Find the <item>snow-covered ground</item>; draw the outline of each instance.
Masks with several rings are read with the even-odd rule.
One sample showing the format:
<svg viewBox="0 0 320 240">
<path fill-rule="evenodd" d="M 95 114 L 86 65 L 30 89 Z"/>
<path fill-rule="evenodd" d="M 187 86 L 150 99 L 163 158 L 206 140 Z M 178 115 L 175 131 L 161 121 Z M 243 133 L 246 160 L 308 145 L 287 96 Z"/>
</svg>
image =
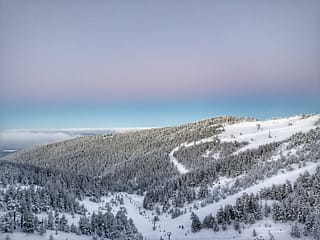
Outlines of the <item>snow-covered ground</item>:
<svg viewBox="0 0 320 240">
<path fill-rule="evenodd" d="M 159 217 L 160 221 L 153 223 L 155 212 L 143 209 L 143 196 L 125 193 L 118 193 L 103 197 L 102 202 L 96 203 L 92 202 L 87 198 L 81 201 L 88 210 L 87 214 L 89 215 L 93 212 L 106 211 L 105 204 L 109 203 L 114 214 L 123 206 L 127 209 L 128 217 L 133 219 L 138 231 L 142 233 L 145 240 L 158 240 L 162 237 L 167 240 L 169 231 L 171 234 L 171 240 L 207 240 L 216 239 L 220 240 L 233 239 L 253 239 L 252 232 L 254 228 L 258 235 L 270 239 L 269 230 L 277 240 L 287 239 L 291 239 L 290 232 L 291 228 L 290 223 L 274 223 L 272 219 L 264 219 L 251 226 L 241 226 L 242 233 L 240 234 L 233 229 L 233 226 L 228 226 L 228 230 L 224 231 L 214 232 L 212 230 L 204 229 L 197 233 L 192 233 L 191 230 L 190 210 L 196 213 L 202 222 L 204 217 L 211 213 L 215 215 L 220 207 L 226 204 L 235 204 L 237 198 L 241 197 L 242 193 L 257 193 L 261 189 L 276 184 L 280 184 L 284 183 L 288 180 L 295 181 L 301 173 L 307 171 L 313 175 L 320 162 L 317 162 L 307 162 L 305 166 L 300 168 L 295 164 L 292 171 L 283 170 L 279 170 L 277 174 L 271 177 L 261 181 L 257 184 L 219 201 L 199 208 L 193 208 L 194 203 L 200 203 L 199 200 L 185 206 L 187 213 L 176 218 L 172 219 L 170 214 L 162 213 Z M 273 142 L 285 140 L 297 132 L 306 132 L 314 128 L 316 122 L 320 119 L 320 115 L 313 115 L 306 117 L 299 116 L 288 118 L 276 119 L 264 121 L 246 122 L 223 126 L 225 131 L 218 135 L 222 142 L 231 142 L 235 141 L 242 142 L 248 142 L 250 143 L 238 151 L 243 151 L 247 149 L 254 148 Z M 40 236 L 36 234 L 15 233 L 10 235 L 12 240 L 29 239 L 48 239 L 51 233 L 56 240 L 73 239 L 85 240 L 92 238 L 85 236 L 78 236 L 74 234 L 68 234 L 60 232 L 57 236 L 53 231 L 47 231 L 46 236 Z M 188 143 L 183 143 L 172 150 L 169 155 L 170 159 L 182 175 L 190 171 L 173 156 L 182 147 L 189 147 L 216 140 L 216 136 L 211 137 Z M 225 178 L 221 178 L 210 187 L 229 185 L 234 183 L 235 179 Z M 282 150 L 284 155 L 294 154 L 298 149 Z M 122 196 L 125 204 L 121 205 L 115 200 L 116 196 Z M 66 214 L 69 222 L 77 223 L 79 219 L 79 215 L 72 219 Z M 270 161 L 277 160 L 281 154 L 277 153 L 269 159 Z M 0 240 L 4 240 L 6 235 L 0 233 Z M 280 147 L 285 149 L 286 142 Z M 303 236 L 300 239 L 312 239 Z M 209 155 L 218 153 L 207 153 Z"/>
<path fill-rule="evenodd" d="M 183 143 L 179 146 L 173 149 L 169 154 L 170 161 L 175 165 L 180 173 L 180 174 L 184 174 L 189 172 L 189 170 L 174 157 L 174 153 L 176 152 L 182 147 L 188 148 L 189 147 L 211 142 L 216 141 L 216 140 L 215 136 L 212 136 L 212 137 L 201 139 L 197 141 L 193 141 L 188 143 Z"/>
<path fill-rule="evenodd" d="M 267 179 L 258 184 L 251 187 L 238 193 L 221 200 L 219 202 L 207 205 L 206 207 L 200 208 L 198 210 L 194 209 L 192 210 L 199 216 L 200 220 L 201 220 L 211 212 L 214 216 L 221 205 L 230 204 L 235 204 L 237 198 L 239 198 L 244 192 L 249 193 L 256 193 L 264 187 L 270 186 L 273 184 L 278 184 L 285 183 L 287 180 L 294 181 L 302 172 L 307 171 L 312 174 L 315 172 L 316 166 L 319 166 L 319 163 L 311 163 L 304 167 L 290 172 L 286 172 Z M 211 231 L 201 231 L 196 234 L 190 232 L 191 225 L 190 214 L 185 214 L 171 220 L 170 215 L 166 220 L 161 216 L 161 222 L 162 228 L 166 229 L 166 231 L 170 231 L 174 237 L 174 239 L 208 239 L 208 240 L 213 238 L 218 239 L 229 239 L 225 232 L 214 233 Z M 275 229 L 272 228 L 268 229 L 275 234 L 276 239 L 290 239 L 288 233 L 286 238 L 278 238 L 278 232 L 275 232 Z M 178 228 L 179 225 L 184 225 L 184 231 Z M 233 230 L 231 232 L 232 236 L 237 233 Z M 278 228 L 278 225 L 272 224 L 274 227 Z M 137 228 L 140 225 L 136 222 Z M 148 234 L 143 234 L 147 237 L 148 239 Z M 155 238 L 149 238 L 150 239 L 157 239 Z M 250 235 L 252 232 L 251 228 Z"/>
<path fill-rule="evenodd" d="M 192 233 L 189 208 L 198 215 L 201 221 L 211 212 L 214 216 L 220 207 L 226 204 L 235 204 L 237 198 L 241 197 L 243 193 L 256 193 L 261 189 L 265 187 L 272 186 L 272 184 L 280 184 L 284 183 L 288 180 L 295 181 L 301 173 L 307 171 L 311 174 L 314 174 L 317 166 L 320 166 L 320 162 L 314 163 L 308 162 L 305 167 L 300 168 L 296 165 L 293 171 L 280 170 L 276 176 L 266 179 L 255 185 L 219 201 L 197 209 L 193 209 L 194 202 L 186 206 L 187 213 L 176 218 L 172 219 L 170 214 L 167 215 L 164 213 L 159 216 L 160 221 L 156 223 L 156 230 L 152 230 L 154 225 L 152 220 L 155 214 L 153 211 L 143 209 L 143 196 L 133 194 L 121 193 L 115 194 L 124 198 L 124 205 L 116 204 L 111 204 L 114 214 L 122 205 L 127 209 L 128 217 L 132 218 L 139 232 L 141 232 L 146 240 L 159 240 L 161 236 L 165 239 L 168 239 L 167 233 L 172 232 L 171 240 L 179 240 L 188 239 L 192 240 L 231 239 L 252 239 L 253 227 L 259 235 L 269 239 L 269 230 L 274 235 L 276 240 L 283 239 L 291 239 L 290 234 L 291 227 L 290 223 L 276 224 L 270 219 L 264 219 L 251 226 L 245 226 L 241 234 L 237 233 L 231 225 L 227 231 L 214 232 L 211 230 L 202 229 L 199 233 Z M 93 211 L 103 211 L 103 205 L 116 197 L 114 196 L 103 197 L 101 203 L 94 203 L 86 199 L 80 202 L 85 205 L 88 210 L 88 214 L 92 214 Z M 230 184 L 231 179 L 222 179 L 216 184 Z M 185 228 L 178 228 L 183 225 Z M 309 238 L 301 238 L 304 239 L 311 239 Z"/>
<path fill-rule="evenodd" d="M 175 165 L 180 174 L 185 174 L 189 172 L 189 171 L 183 164 L 179 163 L 177 159 L 174 157 L 174 153 L 179 150 L 179 147 L 177 147 L 173 149 L 169 154 L 170 161 Z"/>
<path fill-rule="evenodd" d="M 320 115 L 313 115 L 308 117 L 298 116 L 287 118 L 283 118 L 275 119 L 264 121 L 248 122 L 246 121 L 230 125 L 224 125 L 224 131 L 218 136 L 222 142 L 231 142 L 235 141 L 240 142 L 247 142 L 250 143 L 239 150 L 239 151 L 243 151 L 249 149 L 255 148 L 269 143 L 282 141 L 288 138 L 294 134 L 300 132 L 307 132 L 312 129 L 316 128 L 315 123 L 320 119 Z"/>
<path fill-rule="evenodd" d="M 251 225 L 241 225 L 241 234 L 234 230 L 233 225 L 228 226 L 228 229 L 225 231 L 220 230 L 219 232 L 215 232 L 211 229 L 203 229 L 197 233 L 188 233 L 182 236 L 177 236 L 176 237 L 173 232 L 172 236 L 175 236 L 170 239 L 174 240 L 186 239 L 193 240 L 229 240 L 233 239 L 242 240 L 254 240 L 253 233 L 253 229 L 255 229 L 257 236 L 261 239 L 271 239 L 269 232 L 274 236 L 276 240 L 285 240 L 294 239 L 290 235 L 291 227 L 291 223 L 279 223 L 275 224 L 272 219 L 268 218 L 257 222 Z M 299 239 L 311 240 L 311 237 L 305 237 L 303 236 Z M 299 229 L 303 229 L 302 227 Z"/>
<path fill-rule="evenodd" d="M 226 125 L 223 126 L 224 130 L 221 134 L 217 135 L 222 142 L 248 142 L 249 144 L 243 147 L 236 152 L 244 151 L 248 149 L 258 148 L 259 146 L 274 142 L 278 142 L 287 139 L 294 134 L 300 132 L 306 132 L 316 128 L 315 124 L 320 118 L 320 114 L 316 115 L 304 116 L 297 116 L 286 118 L 282 118 L 263 121 L 245 121 L 238 123 Z M 174 153 L 178 151 L 182 147 L 189 147 L 201 144 L 215 141 L 217 137 L 214 136 L 187 143 L 183 143 L 179 146 L 174 148 L 169 155 L 170 160 L 177 168 L 181 175 L 189 172 L 189 170 L 174 157 Z M 210 153 L 217 157 L 217 153 L 213 153 L 209 151 L 203 156 L 207 158 Z"/>
<path fill-rule="evenodd" d="M 189 143 L 183 143 L 179 146 L 173 149 L 169 154 L 170 161 L 175 165 L 180 173 L 181 174 L 185 174 L 189 172 L 189 170 L 174 157 L 174 153 L 176 152 L 182 147 L 189 148 L 187 147 L 195 146 L 201 144 L 215 141 L 217 139 L 213 136 L 211 137 L 202 139 L 197 141 L 193 141 Z"/>
<path fill-rule="evenodd" d="M 6 237 L 9 236 L 11 240 L 49 240 L 50 236 L 51 235 L 52 235 L 54 240 L 91 240 L 92 238 L 91 236 L 79 235 L 77 235 L 73 233 L 70 233 L 60 232 L 60 230 L 56 236 L 55 231 L 51 230 L 47 230 L 45 234 L 42 235 L 42 236 L 36 233 L 34 234 L 29 234 L 21 232 L 17 232 L 11 233 L 9 234 L 0 232 L 0 240 L 6 240 Z"/>
</svg>

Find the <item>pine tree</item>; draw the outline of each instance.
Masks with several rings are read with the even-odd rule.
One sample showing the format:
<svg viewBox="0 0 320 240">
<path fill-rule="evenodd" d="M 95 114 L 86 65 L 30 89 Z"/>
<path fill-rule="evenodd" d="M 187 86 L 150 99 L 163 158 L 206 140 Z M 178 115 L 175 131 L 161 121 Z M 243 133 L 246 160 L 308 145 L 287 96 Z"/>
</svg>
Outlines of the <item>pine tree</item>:
<svg viewBox="0 0 320 240">
<path fill-rule="evenodd" d="M 39 224 L 39 220 L 37 216 L 35 215 L 33 219 L 34 225 L 34 229 L 35 231 L 39 231 L 39 226 L 40 228 Z"/>
<path fill-rule="evenodd" d="M 60 217 L 59 225 L 58 229 L 61 231 L 63 231 L 68 232 L 70 229 L 68 223 L 67 225 L 68 221 L 69 220 L 67 220 L 65 215 L 63 214 L 61 218 Z"/>
<path fill-rule="evenodd" d="M 191 231 L 193 232 L 197 232 L 201 230 L 201 223 L 198 216 L 193 212 L 191 214 L 191 221 L 192 219 L 191 227 Z"/>
<path fill-rule="evenodd" d="M 286 221 L 286 217 L 285 210 L 283 205 L 276 202 L 274 202 L 272 206 L 272 211 L 273 215 L 272 216 L 275 221 L 285 222 Z"/>
<path fill-rule="evenodd" d="M 239 230 L 240 226 L 240 224 L 238 220 L 234 220 L 234 228 L 237 232 Z"/>
<path fill-rule="evenodd" d="M 227 230 L 227 226 L 226 222 L 223 222 L 222 225 L 222 229 L 223 231 Z"/>
<path fill-rule="evenodd" d="M 211 228 L 211 230 L 214 226 L 215 219 L 214 218 L 211 213 L 209 215 L 204 218 L 202 225 L 204 228 Z"/>
<path fill-rule="evenodd" d="M 45 234 L 46 230 L 45 225 L 44 227 L 44 222 L 43 220 L 39 227 L 39 233 L 41 236 Z"/>
<path fill-rule="evenodd" d="M 58 228 L 60 221 L 59 214 L 60 213 L 56 210 L 54 214 L 54 224 L 56 228 Z"/>
<path fill-rule="evenodd" d="M 72 222 L 70 229 L 70 230 L 72 233 L 76 233 L 77 228 L 76 227 Z"/>
<path fill-rule="evenodd" d="M 317 212 L 314 219 L 314 224 L 312 229 L 313 235 L 316 240 L 320 240 L 320 213 L 318 212 Z"/>
<path fill-rule="evenodd" d="M 265 201 L 264 210 L 264 217 L 269 217 L 270 211 L 270 207 Z"/>
<path fill-rule="evenodd" d="M 90 230 L 90 224 L 89 220 L 85 215 L 84 217 L 80 217 L 79 224 L 79 228 L 81 233 L 85 235 L 89 235 L 91 233 Z"/>
<path fill-rule="evenodd" d="M 225 213 L 223 207 L 221 206 L 218 211 L 217 214 L 216 219 L 217 217 L 217 223 L 220 224 L 226 223 L 225 222 Z"/>
<path fill-rule="evenodd" d="M 292 226 L 291 231 L 290 233 L 293 238 L 300 238 L 300 231 L 298 226 L 297 223 L 294 223 Z"/>
<path fill-rule="evenodd" d="M 272 234 L 270 230 L 268 232 L 269 236 L 269 240 L 275 240 L 275 238 L 273 234 Z"/>
<path fill-rule="evenodd" d="M 219 225 L 215 222 L 214 221 L 213 230 L 214 232 L 218 232 L 219 230 Z"/>
<path fill-rule="evenodd" d="M 312 231 L 314 224 L 314 215 L 311 213 L 309 213 L 306 218 L 304 230 L 304 234 L 306 235 L 310 232 Z"/>
<path fill-rule="evenodd" d="M 0 219 L 1 223 L 0 221 L 1 226 L 0 224 L 0 230 L 5 233 L 12 233 L 14 229 L 14 225 L 13 220 L 9 215 L 10 214 L 7 214 L 3 215 Z"/>
<path fill-rule="evenodd" d="M 53 212 L 51 211 L 49 211 L 48 216 L 48 224 L 47 225 L 48 229 L 53 230 L 54 228 L 54 221 Z"/>
<path fill-rule="evenodd" d="M 33 233 L 35 229 L 34 220 L 34 218 L 32 214 L 27 212 L 28 213 L 23 214 L 23 221 L 22 230 L 25 232 L 29 233 Z"/>
<path fill-rule="evenodd" d="M 257 236 L 256 230 L 254 229 L 253 228 L 252 236 L 255 237 Z"/>
<path fill-rule="evenodd" d="M 198 199 L 203 199 L 207 197 L 208 195 L 208 189 L 207 185 L 203 184 L 202 184 L 199 189 L 198 194 Z"/>
</svg>

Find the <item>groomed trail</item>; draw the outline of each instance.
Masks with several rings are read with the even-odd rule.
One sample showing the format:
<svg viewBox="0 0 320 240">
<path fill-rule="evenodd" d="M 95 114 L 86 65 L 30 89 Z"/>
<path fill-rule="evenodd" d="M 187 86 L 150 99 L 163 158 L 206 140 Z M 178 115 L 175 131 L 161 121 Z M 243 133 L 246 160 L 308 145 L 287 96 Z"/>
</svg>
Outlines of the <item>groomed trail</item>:
<svg viewBox="0 0 320 240">
<path fill-rule="evenodd" d="M 223 126 L 224 130 L 218 137 L 221 142 L 247 142 L 250 143 L 236 152 L 236 153 L 261 146 L 270 143 L 284 140 L 296 133 L 301 132 L 307 132 L 312 129 L 316 128 L 315 124 L 320 118 L 320 114 L 306 117 L 298 116 L 261 121 L 246 121 L 234 124 L 226 125 Z M 181 175 L 190 172 L 174 155 L 181 147 L 189 147 L 201 144 L 215 141 L 216 135 L 211 137 L 202 139 L 188 143 L 183 143 L 179 146 L 174 148 L 169 154 L 169 158 Z"/>
</svg>

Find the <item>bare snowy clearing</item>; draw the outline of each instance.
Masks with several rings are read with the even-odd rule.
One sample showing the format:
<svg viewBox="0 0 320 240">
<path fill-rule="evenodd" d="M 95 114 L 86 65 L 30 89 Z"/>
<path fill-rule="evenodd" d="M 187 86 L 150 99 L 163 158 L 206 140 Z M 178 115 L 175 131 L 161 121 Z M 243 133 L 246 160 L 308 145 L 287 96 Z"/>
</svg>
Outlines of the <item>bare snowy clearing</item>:
<svg viewBox="0 0 320 240">
<path fill-rule="evenodd" d="M 224 128 L 225 131 L 218 136 L 222 142 L 231 142 L 235 141 L 242 142 L 248 142 L 249 144 L 238 150 L 238 152 L 247 150 L 248 149 L 257 148 L 262 145 L 269 144 L 269 143 L 282 141 L 288 138 L 294 134 L 300 132 L 304 133 L 316 128 L 315 123 L 320 119 L 320 115 L 313 115 L 308 117 L 298 116 L 287 118 L 276 119 L 264 121 L 248 122 L 243 122 L 230 125 L 225 125 Z"/>
</svg>

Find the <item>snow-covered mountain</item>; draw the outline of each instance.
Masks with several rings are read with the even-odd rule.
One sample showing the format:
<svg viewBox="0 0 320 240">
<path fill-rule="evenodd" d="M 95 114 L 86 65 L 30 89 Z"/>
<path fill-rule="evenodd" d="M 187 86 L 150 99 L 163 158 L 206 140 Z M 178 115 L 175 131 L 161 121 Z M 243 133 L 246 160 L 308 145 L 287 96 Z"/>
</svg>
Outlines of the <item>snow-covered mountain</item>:
<svg viewBox="0 0 320 240">
<path fill-rule="evenodd" d="M 286 118 L 280 118 L 262 121 L 251 118 L 219 117 L 174 127 L 159 128 L 123 133 L 115 133 L 99 136 L 87 136 L 12 153 L 0 160 L 0 207 L 2 239 L 8 236 L 12 239 L 28 238 L 33 239 L 48 239 L 51 234 L 54 239 L 150 239 L 289 239 L 297 237 L 304 239 L 320 239 L 320 122 L 320 115 L 302 115 Z"/>
</svg>

